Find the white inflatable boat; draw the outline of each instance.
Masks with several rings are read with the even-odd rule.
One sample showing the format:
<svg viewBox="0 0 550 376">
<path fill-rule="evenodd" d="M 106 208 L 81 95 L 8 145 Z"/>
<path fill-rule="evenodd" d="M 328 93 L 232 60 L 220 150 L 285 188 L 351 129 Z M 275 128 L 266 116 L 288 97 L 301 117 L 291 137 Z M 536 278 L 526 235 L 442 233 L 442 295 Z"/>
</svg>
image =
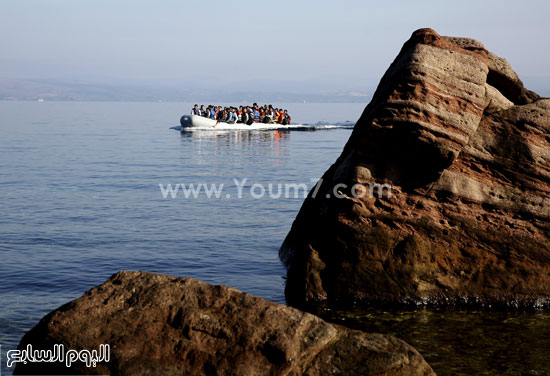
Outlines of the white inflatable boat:
<svg viewBox="0 0 550 376">
<path fill-rule="evenodd" d="M 180 120 L 180 123 L 182 127 L 182 131 L 193 129 L 221 129 L 226 130 L 230 129 L 239 130 L 268 129 L 285 129 L 296 128 L 298 125 L 283 125 L 275 123 L 254 123 L 250 125 L 239 123 L 230 123 L 218 121 L 200 116 L 194 115 L 183 115 Z"/>
</svg>

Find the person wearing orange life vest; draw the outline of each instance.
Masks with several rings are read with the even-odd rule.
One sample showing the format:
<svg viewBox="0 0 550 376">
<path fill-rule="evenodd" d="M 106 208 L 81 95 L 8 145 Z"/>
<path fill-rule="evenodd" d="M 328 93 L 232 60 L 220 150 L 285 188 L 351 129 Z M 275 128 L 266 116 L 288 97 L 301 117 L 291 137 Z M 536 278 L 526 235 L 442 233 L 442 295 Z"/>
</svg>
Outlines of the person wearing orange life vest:
<svg viewBox="0 0 550 376">
<path fill-rule="evenodd" d="M 280 109 L 276 108 L 274 111 L 275 115 L 274 116 L 274 121 L 275 123 L 279 123 L 281 115 Z"/>
</svg>

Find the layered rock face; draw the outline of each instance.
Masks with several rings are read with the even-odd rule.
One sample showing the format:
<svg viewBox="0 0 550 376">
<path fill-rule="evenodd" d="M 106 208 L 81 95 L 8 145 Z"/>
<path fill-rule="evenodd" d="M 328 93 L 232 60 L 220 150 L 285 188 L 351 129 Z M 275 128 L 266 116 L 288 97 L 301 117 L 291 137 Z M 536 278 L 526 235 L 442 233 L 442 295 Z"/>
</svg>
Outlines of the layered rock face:
<svg viewBox="0 0 550 376">
<path fill-rule="evenodd" d="M 326 374 L 365 375 L 434 375 L 433 371 L 416 350 L 404 342 L 392 336 L 366 333 L 329 324 L 317 317 L 293 308 L 270 302 L 225 286 L 214 286 L 190 278 L 179 278 L 143 272 L 119 272 L 103 284 L 90 290 L 81 297 L 59 308 L 42 319 L 38 325 L 25 335 L 20 344 L 19 349 L 32 345 L 33 349 L 52 349 L 55 344 L 62 344 L 66 350 L 98 349 L 101 344 L 110 344 L 110 361 L 97 363 L 95 368 L 78 361 L 67 368 L 64 363 L 18 363 L 14 374 L 106 374 L 129 375 L 322 375 Z"/>
<path fill-rule="evenodd" d="M 420 29 L 412 34 L 381 80 L 370 104 L 366 107 L 341 155 L 325 174 L 317 191 L 310 192 L 280 250 L 280 256 L 288 269 L 286 292 L 288 301 L 298 303 L 315 300 L 393 303 L 475 304 L 516 306 L 549 305 L 550 299 L 550 101 L 526 89 L 508 63 L 485 49 L 481 43 L 471 39 L 443 37 L 430 29 Z"/>
</svg>

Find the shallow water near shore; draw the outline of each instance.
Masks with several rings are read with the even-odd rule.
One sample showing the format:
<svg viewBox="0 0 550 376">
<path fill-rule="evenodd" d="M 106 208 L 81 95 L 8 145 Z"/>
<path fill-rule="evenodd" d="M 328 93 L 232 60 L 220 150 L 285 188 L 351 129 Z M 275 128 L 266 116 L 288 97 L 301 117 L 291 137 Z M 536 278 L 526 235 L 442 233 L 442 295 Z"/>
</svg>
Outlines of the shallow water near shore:
<svg viewBox="0 0 550 376">
<path fill-rule="evenodd" d="M 469 310 L 423 309 L 413 310 L 403 309 L 357 308 L 351 311 L 326 310 L 319 315 L 328 321 L 369 332 L 377 332 L 395 335 L 412 345 L 420 352 L 438 375 L 550 375 L 549 355 L 550 341 L 550 313 L 545 311 L 535 312 L 496 312 Z"/>
<path fill-rule="evenodd" d="M 3 375 L 11 373 L 5 362 L 6 351 L 16 348 L 22 336 L 48 312 L 81 295 L 119 270 L 141 270 L 198 278 L 210 283 L 229 285 L 272 301 L 284 303 L 284 269 L 276 255 L 303 201 L 304 192 L 281 192 L 283 197 L 258 196 L 260 189 L 253 190 L 253 184 L 265 187 L 289 184 L 305 184 L 309 189 L 338 156 L 352 131 L 346 127 L 306 132 L 296 131 L 212 131 L 181 133 L 169 128 L 178 124 L 180 115 L 189 111 L 191 104 L 171 103 L 116 103 L 0 102 L 0 271 L 0 339 Z M 537 375 L 550 374 L 547 350 L 550 346 L 550 316 L 546 313 L 508 313 L 424 310 L 412 311 L 355 310 L 351 312 L 330 311 L 323 314 L 331 320 L 366 330 L 394 334 L 415 346 L 439 374 L 484 374 Z M 308 123 L 343 124 L 360 116 L 365 104 L 287 104 L 295 122 Z M 180 190 L 176 198 L 164 197 L 158 184 L 202 184 L 224 186 L 219 197 L 208 197 L 204 191 L 196 198 L 185 197 Z M 237 182 L 243 185 L 241 198 Z"/>
</svg>

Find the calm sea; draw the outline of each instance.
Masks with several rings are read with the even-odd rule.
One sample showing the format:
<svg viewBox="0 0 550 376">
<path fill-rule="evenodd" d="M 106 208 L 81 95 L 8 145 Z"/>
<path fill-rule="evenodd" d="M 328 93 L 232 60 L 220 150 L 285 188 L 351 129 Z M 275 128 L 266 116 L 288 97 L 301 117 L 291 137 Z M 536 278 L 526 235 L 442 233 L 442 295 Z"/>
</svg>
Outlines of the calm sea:
<svg viewBox="0 0 550 376">
<path fill-rule="evenodd" d="M 284 303 L 283 291 L 285 271 L 278 259 L 277 252 L 303 201 L 303 191 L 296 197 L 283 189 L 281 199 L 267 193 L 262 199 L 260 186 L 277 193 L 278 184 L 306 184 L 309 188 L 337 158 L 351 133 L 350 129 L 340 128 L 315 131 L 195 132 L 184 134 L 168 128 L 177 125 L 181 114 L 190 112 L 191 103 L 116 103 L 0 102 L 0 339 L 3 373 L 10 373 L 5 360 L 6 351 L 16 348 L 23 334 L 35 325 L 42 316 L 100 283 L 119 270 L 142 270 L 197 278 L 212 283 L 229 285 L 276 302 Z M 351 315 L 330 313 L 331 319 L 344 321 L 365 329 L 397 334 L 418 348 L 440 374 L 472 373 L 545 374 L 550 372 L 547 360 L 550 346 L 549 316 L 544 313 L 525 314 L 443 313 L 422 310 L 411 312 L 357 312 Z M 287 108 L 297 123 L 340 123 L 357 120 L 364 108 L 364 104 L 287 104 Z M 204 189 L 195 197 L 186 197 L 180 189 L 175 198 L 164 198 L 159 185 L 200 185 L 222 189 L 219 197 L 208 197 Z"/>
</svg>

